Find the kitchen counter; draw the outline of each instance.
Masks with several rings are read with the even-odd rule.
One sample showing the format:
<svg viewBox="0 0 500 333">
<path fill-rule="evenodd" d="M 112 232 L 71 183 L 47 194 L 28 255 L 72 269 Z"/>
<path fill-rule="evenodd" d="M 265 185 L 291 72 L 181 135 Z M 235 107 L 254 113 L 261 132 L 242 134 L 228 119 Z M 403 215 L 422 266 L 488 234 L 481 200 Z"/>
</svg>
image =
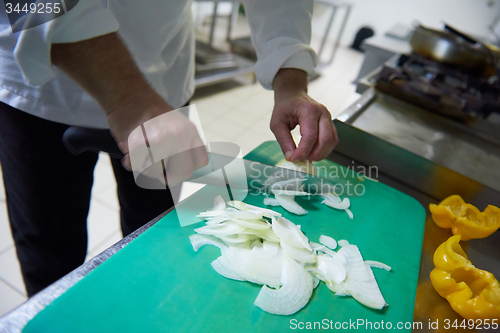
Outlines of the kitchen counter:
<svg viewBox="0 0 500 333">
<path fill-rule="evenodd" d="M 341 141 L 337 148 L 327 159 L 344 166 L 377 166 L 379 181 L 413 197 L 427 208 L 429 203 L 436 203 L 451 194 L 461 194 L 465 200 L 483 209 L 486 204 L 498 204 L 500 200 L 500 193 L 495 189 L 440 164 L 441 160 L 432 158 L 426 149 L 420 151 L 407 146 L 407 135 L 385 136 L 376 122 L 380 113 L 388 110 L 380 105 L 387 103 L 387 98 L 372 91 L 363 96 L 335 120 Z M 44 308 L 85 276 L 152 226 L 170 211 L 168 211 L 125 238 L 33 297 L 16 309 L 0 319 L 0 332 L 18 332 Z M 415 305 L 414 321 L 426 324 L 429 320 L 460 319 L 451 309 L 445 300 L 436 293 L 430 284 L 429 273 L 433 269 L 432 256 L 436 248 L 451 235 L 450 230 L 438 228 L 433 222 L 427 209 L 427 217 L 425 227 L 418 286 Z M 468 241 L 466 247 L 470 260 L 477 266 L 500 276 L 500 252 L 497 245 L 500 241 L 500 233 L 498 232 L 485 239 Z M 407 129 L 392 125 L 391 131 L 400 129 L 404 135 Z M 417 332 L 436 332 L 425 327 Z M 433 143 L 426 142 L 427 136 L 420 139 L 428 145 Z M 486 168 L 483 172 L 493 172 L 498 169 L 490 170 Z M 401 222 L 403 228 L 405 221 L 403 216 Z M 440 151 L 436 147 L 435 154 Z M 401 122 L 407 122 L 401 117 Z M 462 158 L 459 153 L 456 158 Z M 389 239 L 383 241 L 393 241 Z"/>
</svg>

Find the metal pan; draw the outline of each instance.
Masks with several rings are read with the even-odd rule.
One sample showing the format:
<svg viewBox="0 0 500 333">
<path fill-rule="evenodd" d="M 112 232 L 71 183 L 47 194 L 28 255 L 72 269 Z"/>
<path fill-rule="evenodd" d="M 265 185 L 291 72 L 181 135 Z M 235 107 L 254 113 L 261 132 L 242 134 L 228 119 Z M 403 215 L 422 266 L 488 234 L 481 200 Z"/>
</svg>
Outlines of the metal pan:
<svg viewBox="0 0 500 333">
<path fill-rule="evenodd" d="M 444 64 L 487 75 L 496 75 L 495 65 L 500 57 L 500 53 L 498 49 L 492 46 L 481 43 L 472 43 L 456 34 L 450 32 L 435 30 L 421 26 L 417 26 L 414 31 L 410 43 L 414 52 L 423 55 L 423 56 L 440 62 Z"/>
</svg>

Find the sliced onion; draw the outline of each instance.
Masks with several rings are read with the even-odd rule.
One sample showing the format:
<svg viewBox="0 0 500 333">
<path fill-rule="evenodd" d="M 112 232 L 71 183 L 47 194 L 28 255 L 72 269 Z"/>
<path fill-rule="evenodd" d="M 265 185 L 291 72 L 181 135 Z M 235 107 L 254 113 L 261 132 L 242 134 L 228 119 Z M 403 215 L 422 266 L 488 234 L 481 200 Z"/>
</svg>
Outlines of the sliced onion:
<svg viewBox="0 0 500 333">
<path fill-rule="evenodd" d="M 321 244 L 313 242 L 309 242 L 310 245 L 313 251 L 316 251 L 321 250 L 325 248 L 325 246 Z"/>
<path fill-rule="evenodd" d="M 316 289 L 319 284 L 320 280 L 315 274 L 310 273 L 312 277 L 313 281 L 313 289 Z"/>
<path fill-rule="evenodd" d="M 264 205 L 273 206 L 280 206 L 279 202 L 276 199 L 272 198 L 265 198 L 264 201 Z"/>
<path fill-rule="evenodd" d="M 391 271 L 391 266 L 389 266 L 383 263 L 376 261 L 366 260 L 365 263 L 366 264 L 371 267 L 373 267 L 383 269 L 387 271 Z"/>
<path fill-rule="evenodd" d="M 334 203 L 340 203 L 342 201 L 339 196 L 335 193 L 334 192 L 330 194 L 322 194 L 321 197 L 322 197 L 326 200 L 330 201 Z"/>
<path fill-rule="evenodd" d="M 312 248 L 309 244 L 308 239 L 297 226 L 290 221 L 283 217 L 276 219 L 272 218 L 272 229 L 275 233 L 281 240 L 285 240 L 289 244 L 298 248 L 304 248 L 312 252 Z"/>
<path fill-rule="evenodd" d="M 332 208 L 342 210 L 348 209 L 350 205 L 350 201 L 349 198 L 344 198 L 340 203 L 334 202 L 326 199 L 321 203 L 323 203 Z"/>
<path fill-rule="evenodd" d="M 324 273 L 324 274 L 329 280 L 339 284 L 345 280 L 346 276 L 346 269 L 343 264 L 332 258 L 327 256 L 317 256 L 317 265 L 318 269 Z"/>
<path fill-rule="evenodd" d="M 310 242 L 300 229 L 300 225 L 296 225 L 276 212 L 237 201 L 227 202 L 232 208 L 226 208 L 221 196 L 214 198 L 214 210 L 202 213 L 198 216 L 206 219 L 206 225 L 195 230 L 198 234 L 189 237 L 195 251 L 207 243 L 221 248 L 221 256 L 212 262 L 213 269 L 226 278 L 264 285 L 255 301 L 255 305 L 270 313 L 287 315 L 295 313 L 307 304 L 312 292 L 321 279 L 338 296 L 352 295 L 358 302 L 376 309 L 380 309 L 387 305 L 381 293 L 374 276 L 371 267 L 375 267 L 390 270 L 390 266 L 374 261 L 364 261 L 358 248 L 345 240 L 337 241 L 329 236 L 321 235 L 319 240 L 321 244 Z M 342 200 L 334 194 L 324 195 L 325 203 L 338 209 L 350 204 L 348 198 Z M 276 201 L 286 209 L 291 210 L 284 206 L 295 205 L 304 210 L 293 200 L 294 196 L 280 195 L 283 191 L 275 190 Z M 301 180 L 287 183 L 298 185 L 304 180 Z M 352 219 L 352 212 L 346 207 L 346 211 Z M 272 218 L 271 225 L 264 217 Z M 341 247 L 338 253 L 332 250 Z M 283 206 L 283 198 L 288 201 Z"/>
<path fill-rule="evenodd" d="M 334 250 L 337 248 L 337 244 L 336 240 L 331 237 L 325 235 L 321 235 L 319 238 L 319 242 L 324 245 L 333 250 Z"/>
<path fill-rule="evenodd" d="M 281 214 L 272 210 L 250 205 L 240 201 L 229 201 L 228 204 L 229 205 L 240 210 L 245 211 L 252 213 L 257 213 L 270 218 L 273 217 L 279 217 L 282 215 Z"/>
<path fill-rule="evenodd" d="M 346 246 L 350 244 L 347 240 L 339 240 L 338 243 L 338 245 L 342 247 Z"/>
<path fill-rule="evenodd" d="M 217 247 L 222 250 L 226 249 L 229 247 L 219 239 L 215 237 L 204 235 L 194 234 L 189 236 L 189 238 L 195 252 L 197 252 L 202 246 L 207 245 L 212 245 Z"/>
<path fill-rule="evenodd" d="M 206 211 L 208 212 L 203 212 L 197 215 L 197 217 L 201 218 L 214 217 L 218 216 L 225 213 L 223 212 L 225 211 Z"/>
<path fill-rule="evenodd" d="M 256 214 L 245 211 L 240 211 L 236 210 L 234 211 L 230 211 L 225 214 L 229 219 L 233 219 L 252 220 L 262 220 L 263 215 L 259 214 Z"/>
<path fill-rule="evenodd" d="M 290 257 L 300 262 L 307 263 L 315 263 L 316 261 L 316 257 L 312 251 L 309 251 L 303 248 L 298 248 L 289 244 L 285 241 L 281 241 L 280 244 L 283 249 L 284 252 Z"/>
<path fill-rule="evenodd" d="M 246 228 L 236 223 L 231 221 L 227 221 L 216 225 L 207 225 L 193 230 L 199 234 L 210 235 L 218 237 L 228 235 L 232 235 L 237 234 L 245 230 Z"/>
<path fill-rule="evenodd" d="M 324 249 L 318 250 L 318 254 L 324 254 L 329 256 L 336 260 L 336 261 L 345 265 L 347 262 L 344 256 L 340 253 L 340 254 L 325 247 Z"/>
<path fill-rule="evenodd" d="M 288 161 L 284 158 L 275 165 L 279 167 L 297 171 L 308 174 L 315 175 L 317 174 L 316 169 L 313 163 L 309 161 L 304 161 L 292 162 Z"/>
<path fill-rule="evenodd" d="M 234 271 L 242 277 L 251 282 L 259 284 L 265 284 L 274 287 L 279 287 L 281 284 L 281 277 L 283 258 L 282 250 L 274 254 L 272 249 L 264 248 L 262 243 L 258 242 L 258 245 L 251 248 L 246 246 L 230 247 L 224 254 Z"/>
<path fill-rule="evenodd" d="M 281 206 L 288 211 L 294 214 L 299 215 L 303 215 L 307 214 L 307 211 L 303 208 L 294 200 L 294 196 L 282 195 L 275 195 L 276 199 Z"/>
<path fill-rule="evenodd" d="M 266 229 L 270 229 L 271 227 L 271 225 L 267 223 L 256 220 L 249 220 L 234 219 L 230 220 L 245 227 L 252 229 L 259 230 Z"/>
<path fill-rule="evenodd" d="M 324 274 L 324 272 L 320 270 L 316 267 L 305 267 L 304 269 L 309 272 L 315 276 L 320 280 L 326 283 L 330 281 L 328 277 Z"/>
<path fill-rule="evenodd" d="M 226 208 L 226 204 L 222 196 L 218 195 L 218 196 L 214 198 L 214 206 L 212 210 L 213 211 L 224 211 Z"/>
<path fill-rule="evenodd" d="M 286 189 L 284 190 L 273 189 L 272 192 L 275 195 L 279 195 L 298 196 L 307 196 L 311 194 L 303 191 L 287 190 Z"/>
<path fill-rule="evenodd" d="M 249 234 L 236 234 L 232 235 L 222 235 L 218 236 L 219 238 L 229 245 L 237 245 L 245 243 L 249 241 L 253 241 L 257 238 L 253 235 Z"/>
<path fill-rule="evenodd" d="M 351 296 L 351 294 L 346 283 L 344 282 L 340 284 L 338 284 L 331 282 L 327 282 L 329 283 L 326 283 L 328 288 L 333 292 L 334 292 L 336 296 Z"/>
<path fill-rule="evenodd" d="M 345 209 L 346 213 L 349 215 L 350 219 L 354 219 L 354 215 L 353 214 L 349 209 Z"/>
<path fill-rule="evenodd" d="M 263 286 L 254 303 L 257 306 L 268 313 L 280 315 L 290 315 L 295 313 L 305 306 L 308 302 L 311 296 L 313 288 L 312 275 L 305 271 L 303 267 L 292 259 L 285 255 L 283 261 L 282 274 L 281 278 L 282 286 L 278 290 L 271 289 L 267 286 Z"/>
<path fill-rule="evenodd" d="M 271 242 L 274 242 L 279 244 L 279 237 L 270 229 L 266 230 L 259 230 L 254 232 L 254 234 L 258 237 L 262 238 L 263 240 L 267 240 Z"/>
<path fill-rule="evenodd" d="M 347 273 L 346 283 L 352 296 L 359 302 L 371 308 L 380 309 L 387 305 L 381 293 L 372 271 L 370 267 L 365 264 L 357 246 L 353 245 L 347 245 L 342 247 L 338 252 L 341 253 L 346 257 L 347 263 L 346 267 Z"/>
<path fill-rule="evenodd" d="M 206 218 L 206 224 L 209 225 L 214 225 L 219 224 L 223 222 L 228 221 L 229 219 L 226 214 L 221 214 L 221 215 L 214 217 Z"/>
<path fill-rule="evenodd" d="M 229 279 L 231 279 L 241 281 L 247 281 L 231 269 L 228 268 L 222 264 L 221 265 L 220 259 L 221 257 L 218 258 L 211 263 L 211 265 L 216 272 L 221 275 Z"/>
</svg>

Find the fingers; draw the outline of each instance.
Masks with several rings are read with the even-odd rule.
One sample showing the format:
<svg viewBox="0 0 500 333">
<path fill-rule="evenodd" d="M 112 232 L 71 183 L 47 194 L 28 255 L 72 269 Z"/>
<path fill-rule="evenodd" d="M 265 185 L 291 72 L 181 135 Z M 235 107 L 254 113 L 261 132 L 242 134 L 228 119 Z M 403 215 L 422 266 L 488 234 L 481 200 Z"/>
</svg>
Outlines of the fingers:
<svg viewBox="0 0 500 333">
<path fill-rule="evenodd" d="M 338 142 L 337 132 L 333 123 L 330 112 L 322 105 L 312 100 L 307 103 L 302 105 L 300 111 L 298 109 L 300 130 L 302 137 L 297 148 L 289 160 L 294 161 L 305 160 L 318 161 L 324 159 L 330 154 Z"/>
<path fill-rule="evenodd" d="M 291 157 L 290 161 L 296 161 L 303 160 L 307 159 L 316 144 L 318 140 L 319 130 L 319 123 L 320 115 L 317 110 L 315 105 L 311 104 L 307 104 L 300 107 L 303 109 L 298 111 L 300 115 L 299 118 L 300 132 L 302 137 L 297 148 Z"/>
<path fill-rule="evenodd" d="M 318 161 L 323 159 L 327 157 L 331 153 L 338 142 L 338 139 L 336 130 L 332 120 L 330 118 L 330 113 L 324 113 L 319 120 L 319 130 L 318 139 L 315 145 L 308 156 L 305 158 L 308 160 Z"/>
<path fill-rule="evenodd" d="M 293 127 L 291 126 L 290 121 L 280 115 L 276 116 L 277 112 L 275 111 L 273 114 L 273 118 L 270 126 L 271 130 L 275 136 L 287 160 L 291 160 L 290 159 L 296 149 L 295 143 L 290 132 L 297 125 L 293 123 Z"/>
</svg>

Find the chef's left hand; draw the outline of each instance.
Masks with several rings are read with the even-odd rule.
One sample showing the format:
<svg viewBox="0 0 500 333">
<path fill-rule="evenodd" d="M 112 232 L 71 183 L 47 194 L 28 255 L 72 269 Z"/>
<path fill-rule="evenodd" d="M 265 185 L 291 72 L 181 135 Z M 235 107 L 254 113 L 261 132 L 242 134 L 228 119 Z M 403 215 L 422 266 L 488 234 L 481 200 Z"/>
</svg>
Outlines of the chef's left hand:
<svg viewBox="0 0 500 333">
<path fill-rule="evenodd" d="M 337 133 L 329 111 L 325 106 L 317 102 L 307 95 L 307 74 L 303 71 L 298 69 L 288 68 L 279 71 L 274 80 L 273 85 L 275 96 L 275 104 L 271 120 L 270 127 L 281 147 L 286 159 L 292 162 L 302 160 L 318 161 L 327 157 L 338 143 Z M 297 148 L 290 132 L 299 124 L 300 128 L 301 139 Z"/>
</svg>

